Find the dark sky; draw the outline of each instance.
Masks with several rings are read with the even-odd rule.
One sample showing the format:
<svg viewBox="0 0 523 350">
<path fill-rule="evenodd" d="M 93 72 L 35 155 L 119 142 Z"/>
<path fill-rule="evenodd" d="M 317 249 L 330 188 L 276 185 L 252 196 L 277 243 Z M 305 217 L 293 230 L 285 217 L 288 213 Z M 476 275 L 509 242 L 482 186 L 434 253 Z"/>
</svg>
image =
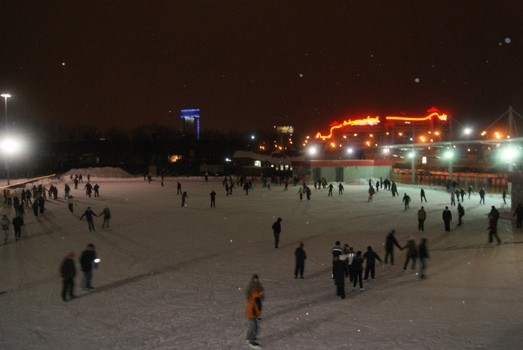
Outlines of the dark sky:
<svg viewBox="0 0 523 350">
<path fill-rule="evenodd" d="M 523 1 L 484 0 L 418 1 L 411 0 L 313 1 L 184 0 L 150 1 L 5 0 L 0 3 L 0 90 L 13 94 L 8 103 L 10 119 L 62 123 L 92 124 L 104 129 L 110 127 L 130 129 L 145 123 L 157 122 L 178 127 L 180 108 L 199 107 L 202 111 L 201 128 L 228 130 L 269 130 L 275 125 L 293 125 L 299 133 L 323 130 L 332 121 L 356 114 L 421 114 L 434 105 L 464 122 L 472 118 L 486 122 L 495 119 L 511 106 L 523 114 Z"/>
</svg>

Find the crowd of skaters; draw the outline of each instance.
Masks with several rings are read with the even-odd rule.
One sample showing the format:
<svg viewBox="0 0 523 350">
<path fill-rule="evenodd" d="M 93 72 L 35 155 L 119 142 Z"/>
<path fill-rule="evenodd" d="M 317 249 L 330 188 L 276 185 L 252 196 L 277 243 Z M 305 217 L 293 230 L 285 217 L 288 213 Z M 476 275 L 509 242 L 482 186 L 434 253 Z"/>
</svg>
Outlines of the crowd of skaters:
<svg viewBox="0 0 523 350">
<path fill-rule="evenodd" d="M 46 201 L 50 200 L 59 201 L 59 190 L 57 185 L 52 183 L 47 186 L 43 183 L 21 188 L 3 188 L 4 208 L 9 209 L 14 209 L 14 214 L 11 220 L 7 214 L 3 214 L 0 220 L 0 225 L 2 229 L 4 238 L 4 244 L 7 244 L 10 238 L 11 226 L 14 234 L 15 241 L 22 240 L 22 228 L 25 223 L 26 208 L 31 211 L 35 217 L 41 216 L 45 214 Z M 94 225 L 93 216 L 99 216 L 103 217 L 103 228 L 108 228 L 111 215 L 110 209 L 106 206 L 99 214 L 95 214 L 88 206 L 86 210 L 79 219 L 81 220 L 86 217 L 90 231 L 95 230 Z M 66 199 L 67 207 L 70 212 L 74 214 L 74 209 L 75 203 L 71 194 L 71 188 L 68 183 L 64 183 L 64 199 Z M 88 180 L 85 186 L 86 196 L 90 198 L 94 191 L 94 197 L 100 197 L 99 191 L 100 187 L 97 183 L 93 186 L 90 182 L 90 175 L 87 175 Z M 75 189 L 78 189 L 78 183 L 83 182 L 83 175 L 70 175 L 70 179 L 75 185 Z"/>
<path fill-rule="evenodd" d="M 429 257 L 427 246 L 427 239 L 423 238 L 417 246 L 414 239 L 409 239 L 405 246 L 401 246 L 394 237 L 395 231 L 391 230 L 385 241 L 386 254 L 384 262 L 371 246 L 367 246 L 367 251 L 357 250 L 347 244 L 342 247 L 338 241 L 332 251 L 333 259 L 333 266 L 332 277 L 335 282 L 337 295 L 345 299 L 345 280 L 347 277 L 355 290 L 357 286 L 363 291 L 363 281 L 376 278 L 376 261 L 388 264 L 394 265 L 394 248 L 406 250 L 405 261 L 403 267 L 404 272 L 410 266 L 414 270 L 418 260 L 420 265 L 419 278 L 425 278 L 426 261 Z M 248 317 L 250 321 L 248 337 L 250 344 L 256 346 L 257 342 L 256 335 L 263 297 L 263 291 L 257 275 L 254 276 L 261 288 L 248 290 L 247 296 L 249 305 L 257 304 L 257 310 Z M 304 279 L 306 255 L 303 242 L 300 242 L 295 251 L 295 264 L 294 277 Z M 89 206 L 80 218 L 80 221 L 85 217 L 88 222 L 89 230 L 94 229 L 93 217 L 104 216 L 104 227 L 109 224 L 110 212 L 107 207 L 101 214 L 95 214 Z M 496 228 L 499 217 L 499 213 L 493 205 L 489 216 L 489 232 L 491 239 L 495 238 L 500 243 Z M 369 181 L 369 189 L 376 187 L 375 193 L 379 191 L 380 187 L 391 190 L 393 197 L 398 195 L 396 183 L 387 180 L 377 180 L 375 184 Z M 67 296 L 73 297 L 75 270 L 72 275 L 73 281 L 71 285 L 71 273 L 63 273 L 64 284 L 62 295 L 65 301 Z M 30 193 L 25 195 L 22 204 L 33 198 L 47 198 L 45 188 L 37 190 L 38 194 Z M 253 180 L 239 180 L 247 195 L 249 190 L 253 190 Z M 519 228 L 523 219 L 523 209 L 520 204 L 514 213 L 518 220 Z M 56 200 L 58 196 L 58 189 L 52 184 L 48 192 L 48 197 Z M 324 186 L 323 182 L 315 184 L 315 188 L 328 189 L 328 196 L 332 196 L 333 184 Z M 68 253 L 63 263 L 62 267 L 70 268 L 74 253 Z M 81 266 L 85 276 L 83 284 L 86 290 L 93 289 L 90 284 L 91 276 L 87 275 Z M 178 181 L 177 189 L 182 196 L 182 207 L 188 198 L 187 191 L 181 191 L 181 185 Z M 275 237 L 275 248 L 278 248 L 279 238 L 281 227 L 275 228 L 273 224 L 273 230 Z M 84 188 L 86 192 L 86 196 L 91 197 L 91 190 L 95 190 L 88 180 Z M 409 209 L 410 197 L 405 193 L 403 198 L 404 210 Z M 216 192 L 212 190 L 211 195 L 211 207 L 215 207 Z M 225 188 L 229 183 L 231 196 L 233 183 L 231 178 L 224 183 Z M 66 198 L 71 198 L 69 185 L 65 184 Z M 304 184 L 299 189 L 302 196 L 309 187 Z M 420 197 L 422 202 L 427 200 L 423 189 L 421 189 Z M 338 194 L 343 195 L 343 186 L 340 182 L 338 186 Z M 4 193 L 4 198 L 10 198 L 14 203 L 17 196 L 12 197 Z M 283 181 L 284 190 L 287 190 L 288 182 Z M 484 202 L 484 194 L 480 193 L 480 202 Z M 98 187 L 95 191 L 95 197 L 99 196 Z M 270 191 L 270 181 L 266 185 Z M 463 195 L 460 191 L 461 201 L 463 202 Z M 281 217 L 276 222 L 281 223 Z M 245 190 L 246 183 L 249 188 Z M 505 200 L 506 192 L 502 198 Z M 408 196 L 408 202 L 404 200 Z M 458 199 L 457 193 L 453 192 Z M 2 217 L 2 228 L 4 228 Z"/>
</svg>

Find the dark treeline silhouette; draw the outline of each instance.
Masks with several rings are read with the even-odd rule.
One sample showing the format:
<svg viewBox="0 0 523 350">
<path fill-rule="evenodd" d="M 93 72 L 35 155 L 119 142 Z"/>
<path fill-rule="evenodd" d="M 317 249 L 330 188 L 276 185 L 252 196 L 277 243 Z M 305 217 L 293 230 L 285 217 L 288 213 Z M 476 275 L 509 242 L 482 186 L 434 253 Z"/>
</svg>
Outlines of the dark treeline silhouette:
<svg viewBox="0 0 523 350">
<path fill-rule="evenodd" d="M 200 175 L 201 164 L 224 164 L 225 158 L 233 155 L 236 149 L 255 149 L 255 146 L 247 133 L 240 134 L 235 132 L 223 133 L 215 131 L 203 131 L 199 141 L 193 135 L 158 124 L 149 124 L 134 129 L 129 132 L 113 128 L 104 131 L 92 126 L 78 126 L 68 127 L 57 125 L 48 125 L 33 129 L 29 137 L 31 146 L 22 153 L 10 158 L 9 164 L 11 178 L 20 177 L 30 177 L 53 173 L 59 174 L 74 168 L 117 166 L 135 175 L 147 173 L 150 166 L 155 166 L 159 174 L 172 175 Z M 177 155 L 181 158 L 174 163 L 169 161 L 172 155 Z M 0 176 L 5 176 L 5 169 L 0 165 Z"/>
</svg>

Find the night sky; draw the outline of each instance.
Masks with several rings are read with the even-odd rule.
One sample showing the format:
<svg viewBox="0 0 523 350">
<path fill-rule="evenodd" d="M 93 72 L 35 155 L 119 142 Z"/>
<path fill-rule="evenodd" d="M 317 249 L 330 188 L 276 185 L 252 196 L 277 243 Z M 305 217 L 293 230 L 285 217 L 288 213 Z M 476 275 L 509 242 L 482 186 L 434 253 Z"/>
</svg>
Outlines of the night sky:
<svg viewBox="0 0 523 350">
<path fill-rule="evenodd" d="M 501 115 L 512 105 L 516 111 L 523 114 L 523 1 L 484 0 L 418 1 L 369 0 L 361 1 L 215 1 L 211 0 L 159 1 L 74 1 L 5 0 L 0 3 L 0 90 L 14 95 L 7 103 L 11 122 L 36 121 L 46 124 L 63 123 L 130 130 L 141 125 L 155 122 L 179 128 L 179 109 L 200 107 L 202 128 L 226 131 L 270 130 L 275 125 L 293 125 L 298 133 L 312 133 L 317 130 L 326 130 L 329 123 L 353 115 L 423 114 L 430 106 L 437 106 L 463 124 L 473 119 L 487 124 Z"/>
</svg>

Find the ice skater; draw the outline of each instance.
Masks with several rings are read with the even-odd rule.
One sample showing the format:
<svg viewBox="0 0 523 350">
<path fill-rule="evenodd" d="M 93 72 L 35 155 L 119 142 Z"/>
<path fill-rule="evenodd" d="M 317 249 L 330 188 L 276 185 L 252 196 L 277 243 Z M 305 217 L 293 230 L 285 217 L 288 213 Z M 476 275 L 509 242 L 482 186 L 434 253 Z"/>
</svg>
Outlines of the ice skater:
<svg viewBox="0 0 523 350">
<path fill-rule="evenodd" d="M 247 334 L 246 339 L 250 347 L 256 349 L 261 348 L 257 340 L 257 335 L 259 328 L 259 321 L 261 316 L 262 308 L 262 304 L 264 296 L 264 291 L 263 287 L 260 282 L 257 274 L 254 274 L 251 279 L 247 288 L 246 294 L 247 298 L 246 311 L 246 316 L 249 322 Z"/>
<path fill-rule="evenodd" d="M 450 223 L 452 220 L 452 214 L 450 210 L 449 211 L 448 206 L 446 206 L 442 214 L 442 218 L 444 222 L 445 231 L 448 232 L 450 231 Z"/>
<path fill-rule="evenodd" d="M 187 191 L 185 191 L 182 193 L 181 202 L 181 207 L 187 207 L 187 202 L 188 196 Z"/>
<path fill-rule="evenodd" d="M 216 193 L 213 189 L 210 193 L 210 206 L 211 208 L 215 208 L 216 206 L 215 202 L 216 198 Z"/>
<path fill-rule="evenodd" d="M 427 239 L 423 238 L 418 248 L 418 255 L 420 262 L 420 273 L 419 278 L 423 279 L 427 278 L 425 273 L 427 265 L 427 259 L 430 259 L 427 246 Z"/>
<path fill-rule="evenodd" d="M 380 261 L 378 262 L 382 262 L 382 261 L 378 254 L 373 250 L 371 246 L 367 246 L 367 251 L 363 254 L 363 258 L 366 263 L 365 270 L 364 280 L 368 280 L 369 274 L 372 279 L 375 279 L 375 268 L 376 260 Z"/>
<path fill-rule="evenodd" d="M 418 219 L 418 230 L 420 231 L 424 231 L 424 223 L 426 219 L 426 210 L 425 212 L 423 205 L 418 211 L 418 215 L 417 213 Z"/>
<path fill-rule="evenodd" d="M 92 270 L 98 266 L 96 253 L 95 248 L 93 244 L 88 244 L 86 248 L 82 253 L 80 259 L 80 263 L 83 274 L 83 286 L 84 290 L 91 291 L 95 289 L 92 285 Z"/>
<path fill-rule="evenodd" d="M 304 267 L 306 258 L 307 258 L 303 242 L 300 242 L 298 247 L 296 248 L 295 253 L 295 263 L 294 278 L 298 278 L 299 275 L 302 280 L 304 277 Z"/>
<path fill-rule="evenodd" d="M 405 271 L 410 261 L 412 261 L 411 268 L 414 271 L 417 257 L 417 251 L 414 239 L 409 239 L 404 249 L 407 249 L 406 255 L 406 259 L 403 267 L 403 271 Z"/>
<path fill-rule="evenodd" d="M 340 297 L 341 299 L 345 299 L 346 296 L 345 291 L 345 277 L 347 276 L 348 272 L 346 261 L 340 260 L 340 256 L 335 256 L 333 262 L 333 275 L 334 281 L 336 288 L 336 295 Z"/>
<path fill-rule="evenodd" d="M 273 223 L 272 227 L 274 238 L 275 248 L 279 248 L 279 244 L 281 229 L 281 224 L 282 220 L 283 219 L 279 218 Z"/>
<path fill-rule="evenodd" d="M 103 223 L 102 228 L 109 228 L 109 222 L 111 217 L 111 213 L 109 208 L 107 206 L 100 214 L 101 217 L 103 214 Z"/>
<path fill-rule="evenodd" d="M 81 215 L 80 220 L 82 220 L 84 216 L 85 217 L 88 224 L 89 231 L 95 231 L 93 216 L 99 216 L 93 212 L 91 208 L 92 207 L 88 207 L 85 212 Z"/>
<path fill-rule="evenodd" d="M 60 271 L 62 279 L 62 290 L 61 295 L 63 301 L 68 301 L 67 296 L 69 296 L 69 300 L 75 298 L 74 291 L 74 279 L 76 275 L 76 267 L 73 259 L 74 257 L 74 252 L 69 252 L 64 259 L 61 265 Z"/>
<path fill-rule="evenodd" d="M 394 265 L 394 246 L 398 247 L 401 250 L 403 250 L 403 247 L 401 247 L 395 237 L 395 230 L 391 230 L 387 236 L 386 235 L 385 247 L 386 251 L 385 260 L 385 264 L 387 264 L 390 256 L 390 259 L 391 265 Z"/>
</svg>

